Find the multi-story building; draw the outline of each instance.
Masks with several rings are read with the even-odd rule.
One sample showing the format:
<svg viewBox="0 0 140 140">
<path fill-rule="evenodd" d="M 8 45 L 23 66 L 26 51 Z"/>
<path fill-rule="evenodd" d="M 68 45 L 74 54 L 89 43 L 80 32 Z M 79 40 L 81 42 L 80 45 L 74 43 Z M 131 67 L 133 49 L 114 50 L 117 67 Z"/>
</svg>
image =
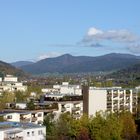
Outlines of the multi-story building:
<svg viewBox="0 0 140 140">
<path fill-rule="evenodd" d="M 83 114 L 83 101 L 60 101 L 62 102 L 58 102 L 58 110 L 54 111 L 53 112 L 55 116 L 56 120 L 60 115 L 60 114 L 68 112 L 74 117 L 72 118 L 79 119 Z"/>
<path fill-rule="evenodd" d="M 44 126 L 36 125 L 38 124 L 26 123 L 10 122 L 1 122 L 0 125 L 0 140 L 45 140 L 46 138 L 45 139 L 46 133 L 46 128 Z"/>
<path fill-rule="evenodd" d="M 132 113 L 136 113 L 137 103 L 137 93 L 135 89 L 127 89 L 129 88 L 124 89 L 119 87 L 101 88 L 91 87 L 84 87 L 83 90 L 83 112 L 89 115 L 89 116 L 93 115 L 93 116 L 99 111 L 104 111 L 119 112 L 124 110 L 129 111 Z"/>
<path fill-rule="evenodd" d="M 16 122 L 27 123 L 42 124 L 43 124 L 44 116 L 44 112 L 46 112 L 42 110 L 36 111 L 38 110 L 30 111 L 25 110 L 27 111 L 22 110 L 14 111 L 16 110 L 11 110 L 9 111 L 2 111 L 0 112 L 0 116 L 2 116 L 5 121 L 15 122 L 16 120 Z"/>
<path fill-rule="evenodd" d="M 13 76 L 14 75 L 6 75 L 6 77 L 4 77 L 3 81 L 1 77 L 0 80 L 0 92 L 6 91 L 10 92 L 19 91 L 23 91 L 23 92 L 27 90 L 27 86 L 23 85 L 23 83 L 22 82 L 18 82 L 18 78 Z"/>
<path fill-rule="evenodd" d="M 58 93 L 64 95 L 80 95 L 81 97 L 82 93 L 82 89 L 80 85 L 71 85 L 67 82 L 63 82 L 62 85 L 53 85 L 53 88 L 51 89 L 42 89 L 42 92 L 48 93 L 46 92 L 51 93 L 51 92 L 54 93 Z"/>
</svg>

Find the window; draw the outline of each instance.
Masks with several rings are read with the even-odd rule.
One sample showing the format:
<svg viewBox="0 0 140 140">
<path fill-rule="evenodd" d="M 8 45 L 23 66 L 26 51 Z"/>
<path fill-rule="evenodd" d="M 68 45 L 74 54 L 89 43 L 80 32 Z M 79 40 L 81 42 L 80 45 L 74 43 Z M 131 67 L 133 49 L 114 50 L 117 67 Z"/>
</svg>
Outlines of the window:
<svg viewBox="0 0 140 140">
<path fill-rule="evenodd" d="M 38 135 L 42 135 L 42 130 L 39 130 L 38 133 Z"/>
<path fill-rule="evenodd" d="M 42 117 L 42 114 L 40 113 L 39 112 L 38 117 Z"/>
<path fill-rule="evenodd" d="M 32 136 L 34 136 L 34 131 L 32 131 Z"/>
<path fill-rule="evenodd" d="M 27 132 L 27 136 L 29 137 L 30 136 L 30 132 Z"/>
<path fill-rule="evenodd" d="M 8 115 L 7 118 L 8 119 L 12 119 L 12 115 Z"/>
</svg>

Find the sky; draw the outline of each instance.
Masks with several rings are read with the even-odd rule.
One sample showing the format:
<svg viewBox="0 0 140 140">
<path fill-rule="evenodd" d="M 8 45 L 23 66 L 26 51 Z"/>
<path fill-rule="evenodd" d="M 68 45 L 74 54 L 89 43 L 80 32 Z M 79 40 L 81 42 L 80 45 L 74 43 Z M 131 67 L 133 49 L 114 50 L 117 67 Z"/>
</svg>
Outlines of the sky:
<svg viewBox="0 0 140 140">
<path fill-rule="evenodd" d="M 31 61 L 38 61 L 38 60 L 50 57 L 55 57 L 67 53 L 77 56 L 83 55 L 86 56 L 98 56 L 110 53 L 128 53 L 138 55 L 140 55 L 140 16 L 139 18 L 140 10 L 140 0 L 0 0 L 0 61 L 11 62 L 22 60 Z"/>
</svg>

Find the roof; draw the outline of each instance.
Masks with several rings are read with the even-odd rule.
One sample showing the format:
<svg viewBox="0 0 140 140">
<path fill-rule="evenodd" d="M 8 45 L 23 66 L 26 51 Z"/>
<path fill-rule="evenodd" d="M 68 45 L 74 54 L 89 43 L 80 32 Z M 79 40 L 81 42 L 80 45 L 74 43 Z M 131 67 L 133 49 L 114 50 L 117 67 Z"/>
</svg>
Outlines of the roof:
<svg viewBox="0 0 140 140">
<path fill-rule="evenodd" d="M 12 110 L 6 110 L 0 111 L 0 116 L 2 116 L 8 114 L 14 113 L 21 114 L 27 114 L 32 113 L 45 112 L 51 112 L 53 110 L 44 110 L 46 109 L 42 110 L 14 110 L 10 109 Z"/>
<path fill-rule="evenodd" d="M 39 124 L 27 123 L 13 122 L 0 122 L 0 132 L 1 130 L 10 129 L 17 128 L 26 129 L 37 128 L 44 127 L 46 126 L 37 125 Z M 18 131 L 20 131 L 19 129 Z"/>
</svg>

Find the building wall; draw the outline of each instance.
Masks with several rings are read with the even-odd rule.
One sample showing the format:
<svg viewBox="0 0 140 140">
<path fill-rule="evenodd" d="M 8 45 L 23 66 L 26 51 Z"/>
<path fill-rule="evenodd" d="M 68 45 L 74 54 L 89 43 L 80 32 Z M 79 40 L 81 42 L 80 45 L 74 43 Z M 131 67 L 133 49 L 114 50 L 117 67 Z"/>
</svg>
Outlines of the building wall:
<svg viewBox="0 0 140 140">
<path fill-rule="evenodd" d="M 17 77 L 7 76 L 8 77 L 4 77 L 4 82 L 17 82 L 18 80 L 18 78 Z"/>
<path fill-rule="evenodd" d="M 105 90 L 97 90 L 99 89 L 95 90 L 97 89 L 92 90 L 94 89 L 89 89 L 89 96 L 88 101 L 89 99 L 88 107 L 89 107 L 88 111 L 88 115 L 90 116 L 94 115 L 93 116 L 97 113 L 95 112 L 102 111 L 106 111 L 107 107 L 107 91 Z"/>
<path fill-rule="evenodd" d="M 88 114 L 89 112 L 89 87 L 87 86 L 83 86 L 82 88 L 83 102 L 83 113 Z"/>
<path fill-rule="evenodd" d="M 0 140 L 4 140 L 4 132 L 2 131 L 0 131 Z"/>
<path fill-rule="evenodd" d="M 24 137 L 23 140 L 45 140 L 46 138 L 45 139 L 46 133 L 46 128 L 44 127 L 40 127 L 42 128 L 36 128 L 32 129 L 34 128 L 29 129 L 25 129 L 23 132 Z"/>
<path fill-rule="evenodd" d="M 20 114 L 18 113 L 8 113 L 10 114 L 6 114 L 4 117 L 4 119 L 6 119 L 8 121 L 16 122 L 20 122 Z"/>
<path fill-rule="evenodd" d="M 35 127 L 27 128 L 16 128 L 6 129 L 0 130 L 0 140 L 4 140 L 4 138 L 13 138 L 13 139 L 18 137 L 22 137 L 23 139 L 24 140 L 46 140 L 46 129 L 43 125 L 42 127 L 39 127 L 35 128 L 37 127 L 33 128 Z M 7 133 L 9 132 L 13 132 L 15 131 L 20 131 L 17 133 Z"/>
<path fill-rule="evenodd" d="M 89 87 L 83 87 L 83 109 L 84 113 L 88 114 L 89 116 L 92 115 L 94 116 L 97 111 L 105 111 L 120 112 L 126 110 L 131 112 L 132 113 L 136 113 L 137 107 L 137 93 L 135 89 L 131 89 L 115 88 L 116 87 L 108 88 L 99 88 L 93 87 L 87 88 Z"/>
</svg>

